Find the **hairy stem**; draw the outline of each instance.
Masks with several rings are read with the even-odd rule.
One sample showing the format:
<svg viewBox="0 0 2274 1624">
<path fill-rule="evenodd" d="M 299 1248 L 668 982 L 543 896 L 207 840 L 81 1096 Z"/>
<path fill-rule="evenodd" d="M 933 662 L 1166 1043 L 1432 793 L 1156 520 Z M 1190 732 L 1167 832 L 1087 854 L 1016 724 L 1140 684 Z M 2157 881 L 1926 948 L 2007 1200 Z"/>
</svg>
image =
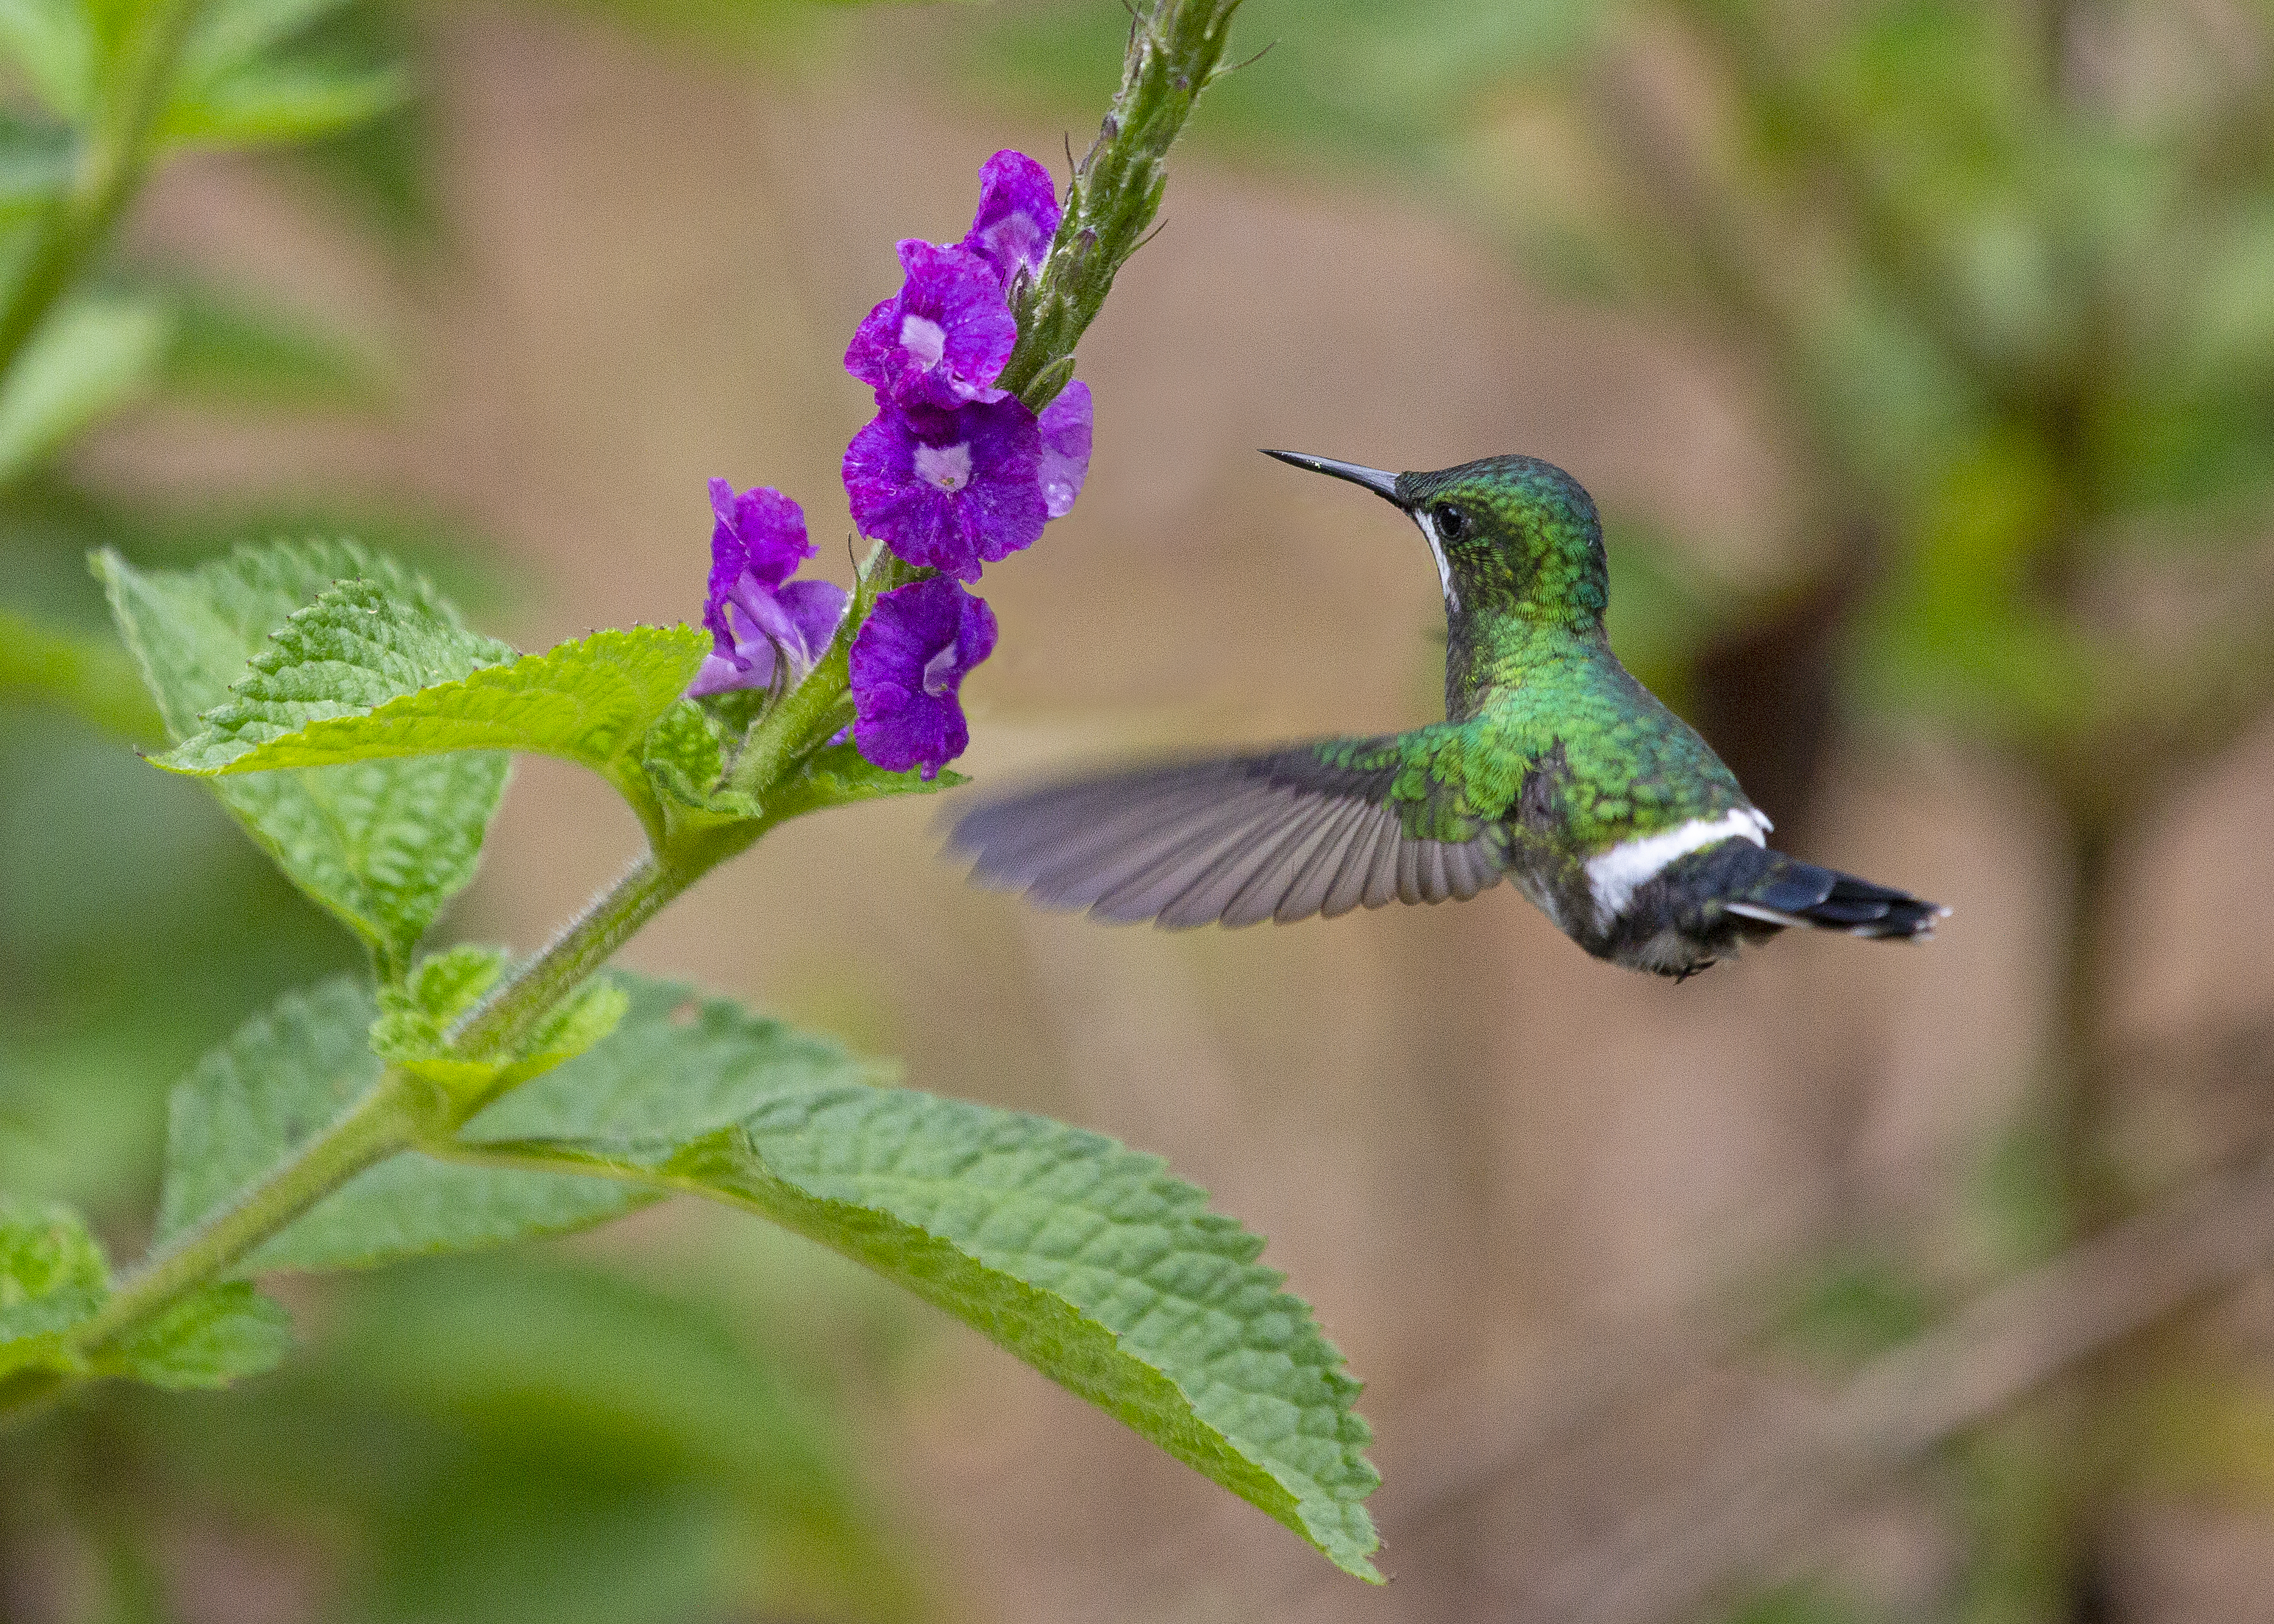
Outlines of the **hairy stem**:
<svg viewBox="0 0 2274 1624">
<path fill-rule="evenodd" d="M 44 213 L 19 274 L 0 307 L 0 378 L 5 377 L 52 310 L 84 272 L 147 175 L 152 160 L 151 134 L 169 93 L 184 42 L 202 8 L 200 0 L 165 0 L 121 47 L 123 59 L 109 79 L 109 92 L 94 110 L 92 128 L 84 132 L 72 184 Z"/>
<path fill-rule="evenodd" d="M 1200 94 L 1220 70 L 1237 0 L 1156 0 L 1134 9 L 1123 80 L 1093 145 L 1077 168 L 1048 259 L 1028 297 L 1019 305 L 1020 340 L 998 382 L 1037 410 L 1056 395 L 1071 372 L 1064 365 L 1101 308 L 1119 268 L 1138 248 L 1154 221 L 1167 182 L 1166 156 Z"/>
<path fill-rule="evenodd" d="M 71 1331 L 67 1344 L 80 1356 L 94 1357 L 187 1292 L 224 1273 L 350 1178 L 412 1143 L 426 1113 L 428 1092 L 424 1085 L 391 1067 L 372 1088 L 258 1182 L 150 1258 L 117 1285 L 93 1316 Z M 0 1390 L 0 1417 L 36 1410 L 87 1377 L 41 1371 Z"/>
</svg>

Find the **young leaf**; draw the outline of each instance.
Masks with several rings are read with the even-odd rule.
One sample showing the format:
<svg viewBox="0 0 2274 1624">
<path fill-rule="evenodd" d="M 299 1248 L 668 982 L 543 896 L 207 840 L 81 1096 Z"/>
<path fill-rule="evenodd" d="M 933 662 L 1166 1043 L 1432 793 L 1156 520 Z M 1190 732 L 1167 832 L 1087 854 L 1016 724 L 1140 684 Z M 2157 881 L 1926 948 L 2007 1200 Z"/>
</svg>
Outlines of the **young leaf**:
<svg viewBox="0 0 2274 1624">
<path fill-rule="evenodd" d="M 964 775 L 943 768 L 927 780 L 918 769 L 893 771 L 874 766 L 850 741 L 816 751 L 769 803 L 769 809 L 785 819 L 825 808 L 891 796 L 932 793 L 968 782 Z"/>
<path fill-rule="evenodd" d="M 64 1364 L 58 1335 L 93 1314 L 108 1291 L 108 1269 L 101 1250 L 79 1215 L 60 1206 L 36 1207 L 0 1201 L 0 1373 L 28 1365 Z"/>
<path fill-rule="evenodd" d="M 40 1208 L 0 1204 L 0 1374 L 32 1366 L 87 1374 L 128 1376 L 165 1387 L 216 1387 L 274 1365 L 290 1342 L 284 1311 L 240 1282 L 202 1287 L 184 1296 L 156 1318 L 88 1357 L 68 1345 L 65 1335 L 94 1315 L 109 1292 L 109 1272 L 101 1249 L 77 1215 L 60 1207 Z"/>
<path fill-rule="evenodd" d="M 48 457 L 97 420 L 140 397 L 153 383 L 163 356 L 169 331 L 165 312 L 149 300 L 94 295 L 56 311 L 34 336 L 0 387 L 0 481 L 11 480 Z"/>
<path fill-rule="evenodd" d="M 277 652 L 205 719 L 206 729 L 159 763 L 173 770 L 211 776 L 465 751 L 515 750 L 554 756 L 599 771 L 644 810 L 652 801 L 636 755 L 651 727 L 676 705 L 710 647 L 706 634 L 683 626 L 605 630 L 506 664 L 459 672 L 416 657 L 430 635 L 401 611 L 344 597 L 320 615 L 311 611 L 307 637 L 279 637 Z M 305 695 L 318 691 L 339 695 L 312 702 Z"/>
<path fill-rule="evenodd" d="M 346 923 L 371 946 L 385 975 L 397 974 L 440 907 L 471 879 L 486 827 L 502 793 L 509 759 L 501 754 L 475 754 L 428 761 L 373 763 L 261 777 L 215 786 L 223 801 L 297 885 Z M 360 583 L 418 607 L 425 623 L 455 627 L 455 617 L 424 578 L 349 543 L 301 542 L 245 548 L 189 571 L 140 572 L 107 551 L 95 560 L 124 641 L 136 658 L 176 741 L 198 733 L 200 714 L 230 699 L 230 684 L 252 674 L 248 665 L 267 649 L 268 633 L 340 580 Z M 507 650 L 459 631 L 451 643 L 466 658 Z"/>
<path fill-rule="evenodd" d="M 754 1210 L 847 1254 L 973 1325 L 1028 1363 L 1295 1530 L 1346 1572 L 1378 1581 L 1369 1556 L 1379 1543 L 1361 1503 L 1379 1480 L 1362 1452 L 1370 1431 L 1351 1407 L 1359 1388 L 1299 1300 L 1277 1289 L 1282 1277 L 1255 1262 L 1263 1243 L 1207 1207 L 1205 1193 L 1167 1175 L 1161 1162 L 1100 1136 L 1038 1117 L 900 1090 L 829 1088 L 779 1094 L 738 1123 L 675 1147 L 630 1138 L 606 1143 L 494 1146 L 490 1154 L 600 1171 L 712 1196 Z"/>
</svg>

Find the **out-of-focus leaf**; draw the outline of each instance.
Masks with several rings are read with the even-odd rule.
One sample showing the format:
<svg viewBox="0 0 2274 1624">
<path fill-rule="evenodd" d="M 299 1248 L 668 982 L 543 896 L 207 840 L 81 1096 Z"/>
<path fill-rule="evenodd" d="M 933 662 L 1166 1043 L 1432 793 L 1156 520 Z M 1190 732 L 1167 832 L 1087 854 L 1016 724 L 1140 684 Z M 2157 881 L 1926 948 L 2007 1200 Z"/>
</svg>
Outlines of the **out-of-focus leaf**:
<svg viewBox="0 0 2274 1624">
<path fill-rule="evenodd" d="M 1827 1259 L 1803 1279 L 1777 1323 L 1778 1335 L 1800 1351 L 1839 1369 L 1851 1368 L 1914 1339 L 1931 1326 L 1937 1314 L 1931 1295 L 1896 1259 L 1872 1253 L 1846 1253 Z"/>
<path fill-rule="evenodd" d="M 549 1624 L 681 1624 L 690 1619 L 754 1617 L 889 1624 L 910 1615 L 918 1588 L 907 1558 L 856 1482 L 848 1418 L 739 1328 L 772 1316 L 725 1312 L 716 1293 L 699 1298 L 561 1260 L 516 1253 L 401 1266 L 335 1295 L 322 1339 L 251 1398 L 201 1404 L 192 1425 L 170 1408 L 155 1417 L 174 1440 L 162 1456 L 169 1491 L 243 1519 L 336 1530 L 330 1565 L 343 1581 L 336 1614 L 373 1623 L 540 1620 Z"/>
<path fill-rule="evenodd" d="M 169 393 L 222 404 L 292 408 L 330 407 L 360 409 L 380 404 L 388 395 L 387 372 L 376 356 L 335 330 L 275 307 L 192 284 L 168 290 L 173 333 L 162 376 Z"/>
<path fill-rule="evenodd" d="M 409 80 L 399 70 L 304 63 L 249 66 L 210 82 L 171 102 L 160 125 L 159 137 L 169 145 L 203 147 L 237 147 L 303 141 L 341 132 L 399 107 L 410 94 Z"/>
<path fill-rule="evenodd" d="M 471 881 L 486 827 L 502 793 L 509 757 L 475 753 L 425 760 L 379 762 L 267 775 L 215 786 L 222 799 L 293 882 L 365 940 L 389 979 L 407 966 L 413 947 L 447 900 Z M 250 676 L 252 661 L 270 654 L 269 634 L 338 582 L 349 582 L 413 605 L 440 625 L 452 614 L 430 584 L 400 566 L 348 544 L 306 542 L 240 548 L 230 557 L 181 572 L 139 572 L 111 553 L 96 560 L 120 627 L 177 740 L 197 733 L 200 714 L 228 699 L 231 685 Z M 486 640 L 457 650 L 462 660 L 489 651 Z"/>
<path fill-rule="evenodd" d="M 0 0 L 0 51 L 52 113 L 72 122 L 84 122 L 93 108 L 97 40 L 86 7 L 73 0 Z"/>
<path fill-rule="evenodd" d="M 143 396 L 155 383 L 170 330 L 165 312 L 154 300 L 91 295 L 56 310 L 32 339 L 0 387 L 0 483 L 13 479 L 60 449 L 87 427 Z"/>
<path fill-rule="evenodd" d="M 208 0 L 183 48 L 178 72 L 182 80 L 201 83 L 254 64 L 279 46 L 291 42 L 329 17 L 353 4 L 355 0 Z"/>
<path fill-rule="evenodd" d="M 154 743 L 165 738 L 164 725 L 127 655 L 112 641 L 47 626 L 0 605 L 0 703 L 52 703 L 103 732 L 137 741 Z"/>
<path fill-rule="evenodd" d="M 1724 1615 L 1726 1624 L 1867 1624 L 1879 1615 L 1838 1590 L 1820 1583 L 1803 1581 L 1783 1585 L 1740 1601 Z"/>
<path fill-rule="evenodd" d="M 40 124 L 0 113 L 0 232 L 29 221 L 63 193 L 70 180 L 74 154 L 73 139 L 68 130 Z"/>
<path fill-rule="evenodd" d="M 2137 1397 L 2142 1419 L 2133 1467 L 2150 1491 L 2194 1498 L 2211 1496 L 2259 1509 L 2274 1506 L 2274 1380 L 2263 1368 L 2187 1360 L 2157 1375 Z"/>
</svg>

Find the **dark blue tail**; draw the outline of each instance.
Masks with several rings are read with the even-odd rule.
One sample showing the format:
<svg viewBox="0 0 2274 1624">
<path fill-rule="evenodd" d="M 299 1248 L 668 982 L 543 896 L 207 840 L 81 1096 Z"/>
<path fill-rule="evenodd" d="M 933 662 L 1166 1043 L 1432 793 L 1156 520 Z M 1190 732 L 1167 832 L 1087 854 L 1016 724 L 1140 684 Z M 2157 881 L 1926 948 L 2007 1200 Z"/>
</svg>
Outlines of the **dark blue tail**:
<svg viewBox="0 0 2274 1624">
<path fill-rule="evenodd" d="M 1937 921 L 1949 914 L 1947 907 L 1852 876 L 1800 861 L 1776 852 L 1766 852 L 1759 874 L 1748 886 L 1722 894 L 1726 911 L 1762 923 L 1781 927 L 1803 925 L 1841 931 L 1865 938 L 1911 938 L 1930 936 Z"/>
</svg>

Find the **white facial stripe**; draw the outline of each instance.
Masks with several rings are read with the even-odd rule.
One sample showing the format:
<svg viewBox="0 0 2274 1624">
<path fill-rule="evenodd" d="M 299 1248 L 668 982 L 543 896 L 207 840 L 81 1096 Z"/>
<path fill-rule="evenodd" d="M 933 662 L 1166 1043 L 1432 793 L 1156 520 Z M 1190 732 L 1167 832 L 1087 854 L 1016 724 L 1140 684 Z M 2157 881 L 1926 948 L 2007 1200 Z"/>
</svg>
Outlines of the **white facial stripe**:
<svg viewBox="0 0 2274 1624">
<path fill-rule="evenodd" d="M 1449 610 L 1457 612 L 1460 606 L 1457 590 L 1454 585 L 1447 555 L 1426 510 L 1418 508 L 1412 511 L 1412 516 L 1429 546 L 1441 578 L 1441 586 L 1445 601 Z"/>
<path fill-rule="evenodd" d="M 1624 910 L 1636 890 L 1678 858 L 1736 836 L 1764 846 L 1770 821 L 1755 808 L 1741 806 L 1713 820 L 1695 819 L 1674 829 L 1626 841 L 1589 859 L 1585 870 L 1601 923 L 1607 925 Z"/>
</svg>

